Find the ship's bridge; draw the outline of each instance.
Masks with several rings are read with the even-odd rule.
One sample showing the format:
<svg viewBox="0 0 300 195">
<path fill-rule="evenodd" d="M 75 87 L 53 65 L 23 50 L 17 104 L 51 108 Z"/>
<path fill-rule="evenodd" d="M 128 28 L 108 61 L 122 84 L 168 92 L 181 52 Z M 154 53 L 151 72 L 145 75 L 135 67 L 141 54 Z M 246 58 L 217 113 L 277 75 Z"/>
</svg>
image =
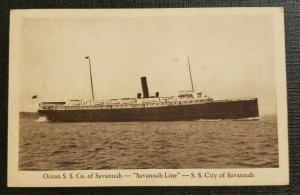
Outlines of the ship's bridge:
<svg viewBox="0 0 300 195">
<path fill-rule="evenodd" d="M 196 100 L 205 99 L 214 100 L 206 95 L 204 95 L 200 92 L 186 91 L 180 91 L 178 95 L 178 99 L 181 100 Z"/>
</svg>

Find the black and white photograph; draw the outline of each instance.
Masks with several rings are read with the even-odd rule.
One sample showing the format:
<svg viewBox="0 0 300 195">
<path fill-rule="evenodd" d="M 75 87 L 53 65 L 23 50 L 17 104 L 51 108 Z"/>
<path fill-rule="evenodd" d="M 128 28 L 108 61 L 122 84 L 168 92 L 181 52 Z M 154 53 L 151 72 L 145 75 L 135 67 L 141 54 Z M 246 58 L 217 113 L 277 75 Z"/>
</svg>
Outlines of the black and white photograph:
<svg viewBox="0 0 300 195">
<path fill-rule="evenodd" d="M 287 122 L 283 12 L 281 8 L 218 8 L 213 9 L 152 9 L 120 10 L 11 10 L 10 48 L 9 125 L 9 170 L 8 182 L 13 186 L 61 186 L 178 185 L 282 185 L 288 183 Z M 24 178 L 26 174 L 32 175 L 31 183 Z M 273 178 L 272 173 L 281 173 L 281 178 Z"/>
</svg>

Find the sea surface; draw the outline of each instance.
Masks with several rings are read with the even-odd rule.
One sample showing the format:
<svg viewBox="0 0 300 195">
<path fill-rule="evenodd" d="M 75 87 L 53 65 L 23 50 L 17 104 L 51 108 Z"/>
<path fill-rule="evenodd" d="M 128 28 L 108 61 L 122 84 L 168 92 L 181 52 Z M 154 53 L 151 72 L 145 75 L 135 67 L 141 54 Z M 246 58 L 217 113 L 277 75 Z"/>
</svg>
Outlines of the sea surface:
<svg viewBox="0 0 300 195">
<path fill-rule="evenodd" d="M 113 169 L 178 169 L 201 168 L 263 168 L 278 167 L 278 141 L 276 116 L 262 117 L 258 120 L 241 121 L 231 120 L 208 121 L 158 122 L 99 122 L 65 123 L 49 122 L 42 119 L 20 117 L 19 162 L 19 170 L 90 170 Z"/>
</svg>

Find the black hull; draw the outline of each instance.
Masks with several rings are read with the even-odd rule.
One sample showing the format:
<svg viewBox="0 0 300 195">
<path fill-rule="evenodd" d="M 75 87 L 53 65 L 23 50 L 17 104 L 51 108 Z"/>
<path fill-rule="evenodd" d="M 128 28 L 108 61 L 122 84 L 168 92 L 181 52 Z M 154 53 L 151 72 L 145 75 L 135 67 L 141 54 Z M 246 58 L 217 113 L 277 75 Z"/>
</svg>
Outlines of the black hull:
<svg viewBox="0 0 300 195">
<path fill-rule="evenodd" d="M 96 109 L 74 110 L 38 110 L 39 114 L 47 117 L 47 119 L 51 121 L 72 122 L 84 122 L 107 121 L 179 121 L 203 119 L 238 119 L 259 117 L 258 104 L 257 99 L 248 99 L 250 100 L 224 101 L 218 101 L 201 104 L 180 105 L 156 107 L 135 108 L 113 109 Z"/>
</svg>

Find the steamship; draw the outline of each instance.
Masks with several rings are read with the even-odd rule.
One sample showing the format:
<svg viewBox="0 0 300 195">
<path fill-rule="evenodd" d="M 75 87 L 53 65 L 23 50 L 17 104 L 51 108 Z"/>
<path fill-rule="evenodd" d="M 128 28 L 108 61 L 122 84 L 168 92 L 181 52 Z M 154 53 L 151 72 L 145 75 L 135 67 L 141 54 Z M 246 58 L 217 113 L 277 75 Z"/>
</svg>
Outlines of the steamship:
<svg viewBox="0 0 300 195">
<path fill-rule="evenodd" d="M 94 100 L 92 76 L 90 58 L 86 57 L 89 60 L 92 100 L 69 100 L 65 102 L 42 102 L 39 104 L 38 113 L 42 116 L 46 116 L 49 121 L 73 122 L 120 121 L 180 121 L 206 119 L 210 120 L 221 119 L 259 119 L 258 102 L 257 98 L 239 99 L 215 100 L 199 92 L 194 92 L 193 82 L 189 60 L 188 63 L 192 90 L 188 91 L 181 91 L 177 96 L 161 97 L 157 91 L 152 97 L 149 93 L 146 77 L 141 77 L 142 93 L 137 94 L 136 98 L 126 98 L 102 100 Z"/>
</svg>

